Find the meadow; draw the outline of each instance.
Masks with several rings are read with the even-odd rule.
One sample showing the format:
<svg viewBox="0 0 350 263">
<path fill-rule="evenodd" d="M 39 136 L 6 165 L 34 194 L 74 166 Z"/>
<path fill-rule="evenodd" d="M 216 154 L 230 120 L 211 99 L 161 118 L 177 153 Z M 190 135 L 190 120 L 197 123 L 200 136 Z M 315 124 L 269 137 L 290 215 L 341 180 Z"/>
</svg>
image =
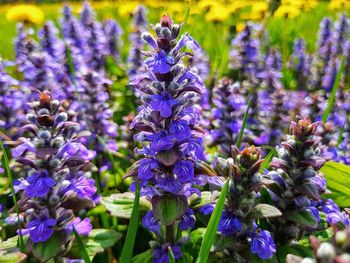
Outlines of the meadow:
<svg viewBox="0 0 350 263">
<path fill-rule="evenodd" d="M 350 122 L 350 2 L 345 0 L 319 1 L 312 0 L 252 1 L 120 1 L 9 3 L 0 5 L 0 156 L 0 262 L 56 262 L 186 263 L 227 262 L 348 263 L 350 259 Z"/>
</svg>

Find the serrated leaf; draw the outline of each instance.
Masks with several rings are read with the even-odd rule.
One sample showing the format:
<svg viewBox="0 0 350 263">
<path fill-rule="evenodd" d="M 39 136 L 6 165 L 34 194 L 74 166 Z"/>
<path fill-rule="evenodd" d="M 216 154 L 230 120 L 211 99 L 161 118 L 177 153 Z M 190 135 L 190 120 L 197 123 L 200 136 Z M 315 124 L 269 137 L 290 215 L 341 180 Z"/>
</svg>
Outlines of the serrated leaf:
<svg viewBox="0 0 350 263">
<path fill-rule="evenodd" d="M 267 204 L 259 204 L 254 207 L 254 209 L 249 213 L 248 217 L 251 218 L 258 219 L 263 218 L 267 218 L 280 216 L 282 215 L 281 211 L 277 208 L 271 205 Z"/>
<path fill-rule="evenodd" d="M 327 197 L 332 198 L 339 206 L 344 207 L 350 207 L 350 166 L 341 163 L 333 162 L 326 162 L 322 168 L 320 172 L 324 173 L 327 181 L 327 185 L 328 189 L 332 192 L 329 196 L 328 194 Z"/>
<path fill-rule="evenodd" d="M 102 197 L 101 204 L 104 205 L 106 209 L 110 212 L 112 216 L 115 216 L 121 218 L 130 219 L 134 203 L 135 194 L 131 193 L 119 193 L 106 197 Z M 139 210 L 145 212 L 151 209 L 151 203 L 147 200 L 143 198 L 140 198 L 140 201 Z"/>
<path fill-rule="evenodd" d="M 61 245 L 59 240 L 56 236 L 52 236 L 47 240 L 48 241 L 35 243 L 33 249 L 33 254 L 39 259 L 44 262 L 48 261 L 50 259 L 55 257 L 58 253 L 60 249 Z"/>
<path fill-rule="evenodd" d="M 294 210 L 292 211 L 288 211 L 283 214 L 284 218 L 297 224 L 304 225 L 302 226 L 309 227 L 317 227 L 318 223 L 315 217 L 311 211 L 306 211 Z"/>
</svg>

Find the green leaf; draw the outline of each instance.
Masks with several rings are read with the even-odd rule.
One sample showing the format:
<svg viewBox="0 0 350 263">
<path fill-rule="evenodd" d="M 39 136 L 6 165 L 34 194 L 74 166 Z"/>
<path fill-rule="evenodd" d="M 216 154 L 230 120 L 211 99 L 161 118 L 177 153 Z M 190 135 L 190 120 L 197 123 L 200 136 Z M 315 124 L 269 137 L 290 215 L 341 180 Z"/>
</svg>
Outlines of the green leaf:
<svg viewBox="0 0 350 263">
<path fill-rule="evenodd" d="M 18 263 L 23 262 L 26 258 L 27 256 L 24 254 L 18 251 L 19 252 L 15 252 L 2 254 L 2 252 L 0 249 L 0 262 L 3 263 Z"/>
<path fill-rule="evenodd" d="M 11 193 L 14 204 L 14 206 L 17 216 L 17 225 L 19 233 L 22 233 L 22 228 L 19 214 L 19 210 L 15 191 L 13 181 L 14 181 L 13 176 L 11 170 L 9 166 L 9 160 L 7 154 L 3 145 L 2 141 L 0 139 L 0 148 L 2 152 L 2 160 L 4 168 L 5 171 L 9 179 L 10 183 Z M 21 252 L 25 252 L 24 242 L 23 240 L 23 236 L 20 234 L 18 237 L 18 248 L 19 246 Z"/>
<path fill-rule="evenodd" d="M 93 256 L 104 251 L 104 249 L 111 247 L 121 238 L 121 234 L 111 229 L 94 229 L 90 232 L 88 237 L 82 237 L 83 240 L 88 253 L 91 258 Z"/>
<path fill-rule="evenodd" d="M 220 196 L 217 202 L 214 210 L 210 218 L 206 232 L 202 241 L 202 243 L 196 263 L 206 263 L 209 255 L 210 249 L 215 239 L 219 223 L 224 205 L 228 189 L 229 184 L 229 180 L 227 180 L 223 188 L 222 189 Z"/>
<path fill-rule="evenodd" d="M 323 123 L 327 122 L 329 115 L 330 114 L 335 100 L 336 94 L 336 92 L 339 86 L 342 73 L 343 73 L 344 63 L 344 55 L 341 60 L 341 64 L 340 65 L 333 85 L 332 90 L 327 102 L 327 107 L 324 112 L 322 118 Z"/>
<path fill-rule="evenodd" d="M 144 252 L 139 254 L 132 258 L 131 262 L 134 263 L 151 263 L 153 258 L 152 251 L 150 248 L 149 250 L 148 250 Z"/>
<path fill-rule="evenodd" d="M 74 226 L 73 225 L 73 230 L 77 243 L 77 245 L 84 261 L 86 263 L 91 263 L 90 257 L 81 238 L 79 234 L 76 230 Z"/>
<path fill-rule="evenodd" d="M 246 124 L 249 113 L 249 110 L 251 106 L 252 100 L 253 99 L 249 99 L 245 113 L 243 118 L 243 122 L 240 130 L 239 135 L 236 142 L 236 146 L 239 150 L 240 146 L 241 142 L 242 142 L 244 131 Z"/>
<path fill-rule="evenodd" d="M 127 233 L 120 260 L 121 263 L 128 263 L 130 262 L 132 257 L 135 240 L 137 232 L 139 216 L 140 194 L 140 182 L 136 182 L 136 188 L 134 204 L 131 215 L 131 219 L 129 224 Z"/>
<path fill-rule="evenodd" d="M 310 211 L 292 210 L 294 211 L 288 211 L 283 214 L 284 218 L 297 224 L 300 224 L 307 227 L 317 227 L 318 223 L 312 212 Z"/>
<path fill-rule="evenodd" d="M 104 205 L 107 210 L 114 216 L 121 218 L 130 219 L 134 204 L 135 195 L 133 193 L 125 192 L 127 193 L 122 193 L 114 194 L 110 196 L 106 197 L 102 197 L 101 204 Z M 143 212 L 145 212 L 151 209 L 151 203 L 147 200 L 143 198 L 140 198 L 139 210 Z"/>
<path fill-rule="evenodd" d="M 257 204 L 254 208 L 249 214 L 248 217 L 251 218 L 257 219 L 260 218 L 267 218 L 281 216 L 282 214 L 280 211 L 280 210 L 273 206 L 268 204 Z"/>
<path fill-rule="evenodd" d="M 0 244 L 0 262 L 3 263 L 16 263 L 23 262 L 26 258 L 27 257 L 25 254 L 20 252 L 17 246 L 18 240 L 18 236 L 13 236 L 15 237 L 10 238 L 5 241 L 1 241 Z"/>
<path fill-rule="evenodd" d="M 328 189 L 332 192 L 329 196 L 328 194 L 327 197 L 331 198 L 341 207 L 350 207 L 350 166 L 341 163 L 333 162 L 326 162 L 320 171 L 325 174 L 325 177 L 327 181 L 327 185 Z"/>
<path fill-rule="evenodd" d="M 263 173 L 265 169 L 267 169 L 269 166 L 271 159 L 275 156 L 277 156 L 277 151 L 273 148 L 265 158 L 263 163 L 261 165 L 259 171 L 259 173 Z"/>
<path fill-rule="evenodd" d="M 61 245 L 61 244 L 58 237 L 56 236 L 51 236 L 47 241 L 43 242 L 39 242 L 34 244 L 33 251 L 34 256 L 38 258 L 41 261 L 45 262 L 52 258 L 54 258 L 59 252 Z"/>
</svg>

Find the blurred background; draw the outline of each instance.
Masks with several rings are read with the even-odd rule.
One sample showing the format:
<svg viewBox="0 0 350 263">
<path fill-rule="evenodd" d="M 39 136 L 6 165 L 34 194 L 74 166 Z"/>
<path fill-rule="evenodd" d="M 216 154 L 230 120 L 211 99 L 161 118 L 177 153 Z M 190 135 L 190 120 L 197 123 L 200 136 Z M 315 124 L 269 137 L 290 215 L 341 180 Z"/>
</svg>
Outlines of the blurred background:
<svg viewBox="0 0 350 263">
<path fill-rule="evenodd" d="M 294 38 L 303 37 L 306 41 L 307 51 L 314 52 L 319 24 L 326 15 L 334 19 L 341 13 L 349 14 L 350 6 L 350 1 L 344 0 L 319 1 L 313 0 L 295 0 L 245 1 L 238 0 L 224 1 L 212 1 L 208 0 L 194 1 L 172 1 L 150 0 L 148 1 L 90 1 L 100 20 L 111 18 L 116 19 L 123 29 L 124 33 L 122 37 L 124 41 L 122 49 L 122 58 L 125 59 L 129 50 L 128 39 L 132 12 L 140 4 L 146 6 L 148 19 L 151 24 L 155 24 L 159 19 L 160 15 L 167 13 L 177 22 L 185 21 L 184 30 L 190 33 L 203 47 L 209 56 L 213 70 L 219 75 L 227 69 L 230 42 L 234 35 L 243 28 L 246 21 L 253 21 L 265 24 L 268 32 L 271 45 L 278 47 L 282 53 L 283 61 L 287 60 L 292 50 Z M 16 22 L 21 21 L 28 23 L 35 29 L 40 28 L 45 21 L 51 20 L 58 25 L 62 7 L 65 3 L 69 3 L 77 15 L 82 7 L 82 1 L 10 1 L 0 0 L 0 31 L 1 37 L 0 56 L 5 59 L 14 59 L 13 41 L 16 31 Z M 274 15 L 268 16 L 268 10 L 272 10 Z"/>
</svg>

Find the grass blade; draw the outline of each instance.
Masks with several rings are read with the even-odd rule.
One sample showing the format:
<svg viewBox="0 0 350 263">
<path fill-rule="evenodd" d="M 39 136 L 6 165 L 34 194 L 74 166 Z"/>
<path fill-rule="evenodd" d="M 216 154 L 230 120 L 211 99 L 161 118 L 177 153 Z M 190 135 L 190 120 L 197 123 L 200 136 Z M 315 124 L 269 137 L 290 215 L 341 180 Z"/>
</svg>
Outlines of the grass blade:
<svg viewBox="0 0 350 263">
<path fill-rule="evenodd" d="M 13 184 L 14 179 L 11 171 L 9 165 L 9 160 L 7 154 L 3 145 L 2 141 L 0 139 L 0 148 L 2 152 L 2 157 L 4 168 L 5 171 L 8 177 L 10 182 L 10 186 L 15 209 L 17 215 L 18 225 L 19 236 L 18 241 L 18 246 L 21 252 L 25 252 L 24 242 L 23 240 L 21 223 L 19 213 L 19 209 L 15 192 L 14 187 L 14 182 Z"/>
<path fill-rule="evenodd" d="M 271 150 L 267 156 L 265 157 L 264 161 L 261 165 L 259 172 L 259 173 L 263 173 L 265 169 L 267 169 L 272 158 L 277 155 L 277 153 L 275 149 L 271 149 Z"/>
<path fill-rule="evenodd" d="M 214 241 L 217 231 L 222 212 L 224 205 L 228 189 L 229 181 L 230 180 L 227 180 L 221 192 L 221 193 L 214 210 L 210 218 L 207 229 L 204 235 L 199 253 L 196 263 L 206 263 L 209 255 L 210 249 Z"/>
<path fill-rule="evenodd" d="M 73 230 L 77 243 L 79 249 L 82 255 L 83 259 L 85 263 L 91 263 L 91 261 L 87 251 L 83 242 L 79 234 L 76 230 L 74 226 L 73 225 Z"/>
<path fill-rule="evenodd" d="M 169 245 L 168 250 L 169 263 L 175 263 L 175 258 L 171 247 Z"/>
<path fill-rule="evenodd" d="M 322 117 L 322 121 L 323 123 L 327 122 L 330 113 L 331 113 L 333 105 L 335 100 L 336 94 L 336 92 L 339 86 L 342 73 L 343 73 L 344 63 L 344 57 L 342 57 L 341 62 L 333 85 L 331 93 L 329 99 L 328 97 L 327 107 L 324 112 Z"/>
<path fill-rule="evenodd" d="M 133 252 L 133 249 L 137 232 L 138 224 L 139 211 L 140 191 L 140 182 L 136 182 L 136 188 L 134 204 L 133 209 L 131 215 L 131 219 L 129 224 L 127 233 L 120 260 L 121 263 L 129 263 L 131 260 Z"/>
<path fill-rule="evenodd" d="M 239 135 L 236 142 L 236 146 L 239 150 L 240 146 L 241 142 L 242 142 L 244 131 L 248 117 L 249 113 L 250 106 L 251 108 L 252 99 L 250 98 L 248 102 L 246 110 L 244 116 L 242 126 L 240 130 Z"/>
</svg>

